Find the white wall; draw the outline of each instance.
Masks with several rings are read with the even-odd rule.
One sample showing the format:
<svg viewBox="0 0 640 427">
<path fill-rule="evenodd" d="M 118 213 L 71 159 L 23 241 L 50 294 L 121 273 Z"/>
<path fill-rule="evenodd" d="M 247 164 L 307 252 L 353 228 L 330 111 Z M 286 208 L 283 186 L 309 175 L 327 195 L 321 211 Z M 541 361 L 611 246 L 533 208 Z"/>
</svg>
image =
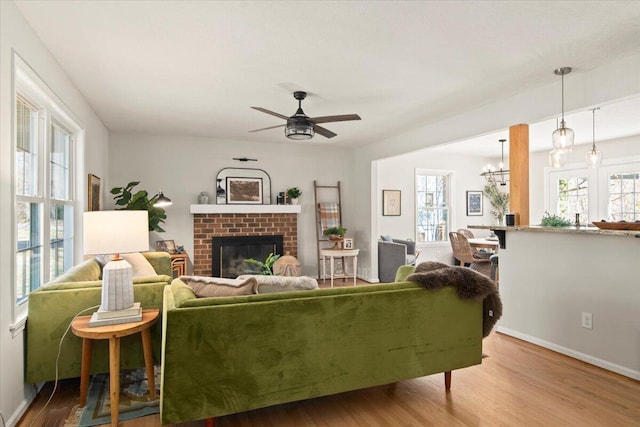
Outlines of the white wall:
<svg viewBox="0 0 640 427">
<path fill-rule="evenodd" d="M 323 185 L 336 185 L 337 181 L 345 184 L 352 179 L 350 150 L 338 147 L 318 145 L 292 144 L 285 145 L 175 136 L 176 137 L 130 134 L 111 134 L 109 152 L 110 163 L 109 176 L 112 186 L 123 186 L 132 181 L 141 181 L 135 190 L 145 189 L 152 195 L 161 189 L 174 203 L 166 208 L 167 220 L 162 226 L 166 233 L 151 233 L 152 240 L 174 240 L 177 245 L 184 245 L 190 257 L 189 267 L 192 268 L 193 246 L 193 218 L 189 211 L 189 205 L 197 203 L 197 197 L 202 190 L 209 194 L 211 203 L 215 203 L 216 176 L 220 170 L 226 167 L 243 167 L 263 169 L 271 176 L 272 203 L 278 193 L 296 185 L 303 191 L 300 200 L 302 211 L 298 218 L 298 258 L 303 267 L 303 274 L 315 276 L 317 272 L 317 256 L 313 184 L 314 179 Z M 351 207 L 355 196 L 351 186 L 345 186 L 342 192 L 344 225 L 350 232 L 355 216 Z M 259 159 L 255 162 L 238 162 L 231 158 L 244 157 Z M 111 197 L 107 204 L 114 205 Z"/>
<path fill-rule="evenodd" d="M 490 162 L 496 163 L 494 159 L 483 157 L 458 155 L 436 152 L 426 149 L 410 153 L 396 156 L 374 162 L 377 173 L 377 181 L 375 194 L 377 199 L 374 212 L 377 218 L 377 232 L 373 239 L 377 240 L 380 235 L 390 235 L 395 238 L 410 238 L 416 241 L 415 220 L 415 177 L 416 169 L 425 169 L 448 170 L 453 172 L 451 232 L 472 224 L 490 224 L 494 221 L 490 214 L 491 206 L 489 200 L 484 198 L 483 216 L 466 216 L 466 191 L 482 191 L 487 180 L 480 176 L 483 166 Z M 421 249 L 420 261 L 433 260 L 448 263 L 453 263 L 451 244 L 447 241 L 418 244 Z M 401 216 L 382 216 L 382 192 L 385 189 L 401 190 Z M 479 237 L 490 234 L 487 230 L 473 230 Z"/>
<path fill-rule="evenodd" d="M 542 232 L 522 232 L 506 231 L 506 249 L 500 249 L 500 292 L 504 308 L 503 315 L 498 327 L 499 331 L 640 380 L 640 320 L 639 316 L 640 296 L 636 266 L 640 257 L 640 243 L 637 238 L 630 237 Z M 593 313 L 593 330 L 581 328 L 581 312 Z"/>
<path fill-rule="evenodd" d="M 107 149 L 108 133 L 106 129 L 63 71 L 26 22 L 12 1 L 0 1 L 0 124 L 0 241 L 0 301 L 0 385 L 0 410 L 10 426 L 15 424 L 34 395 L 34 386 L 23 383 L 24 338 L 22 329 L 12 327 L 15 321 L 13 312 L 14 290 L 14 267 L 12 263 L 14 248 L 13 155 L 13 117 L 14 101 L 13 51 L 20 56 L 39 76 L 53 92 L 79 120 L 86 131 L 84 152 L 88 152 L 92 155 L 80 161 L 81 194 L 78 194 L 79 211 L 85 210 L 87 205 L 86 194 L 86 173 L 92 173 L 106 179 L 108 167 Z M 50 347 L 41 351 L 55 351 L 55 342 Z"/>
</svg>

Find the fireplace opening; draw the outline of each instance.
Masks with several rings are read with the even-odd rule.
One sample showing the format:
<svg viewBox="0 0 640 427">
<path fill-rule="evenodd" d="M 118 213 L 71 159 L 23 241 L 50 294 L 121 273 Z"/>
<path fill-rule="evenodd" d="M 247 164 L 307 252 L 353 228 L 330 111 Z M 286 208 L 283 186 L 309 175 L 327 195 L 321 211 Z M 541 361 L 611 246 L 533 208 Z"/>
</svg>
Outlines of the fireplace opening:
<svg viewBox="0 0 640 427">
<path fill-rule="evenodd" d="M 242 274 L 260 273 L 259 267 L 245 262 L 244 259 L 251 258 L 263 262 L 270 253 L 283 255 L 283 235 L 268 235 L 266 236 L 250 236 L 216 237 L 212 238 L 212 277 L 235 278 Z"/>
</svg>

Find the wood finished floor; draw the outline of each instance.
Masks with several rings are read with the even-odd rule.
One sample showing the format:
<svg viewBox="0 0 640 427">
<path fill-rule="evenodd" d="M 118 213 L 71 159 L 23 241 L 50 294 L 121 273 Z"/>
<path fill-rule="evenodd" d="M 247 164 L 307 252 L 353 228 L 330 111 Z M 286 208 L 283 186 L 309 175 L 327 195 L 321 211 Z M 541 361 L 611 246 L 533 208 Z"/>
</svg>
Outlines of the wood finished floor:
<svg viewBox="0 0 640 427">
<path fill-rule="evenodd" d="M 482 364 L 453 372 L 451 393 L 444 392 L 444 374 L 439 374 L 341 394 L 286 404 L 218 418 L 215 427 L 266 427 L 335 426 L 344 427 L 499 426 L 640 426 L 640 382 L 610 372 L 508 336 L 493 332 L 483 343 L 483 352 L 489 356 L 484 358 Z M 35 423 L 30 423 L 51 393 L 52 383 L 46 385 L 17 426 L 22 427 L 56 427 L 61 425 L 71 407 L 79 401 L 79 380 L 63 380 L 49 406 Z M 121 422 L 120 427 L 152 427 L 160 425 L 159 414 Z M 204 421 L 178 424 L 183 427 L 204 426 Z"/>
</svg>

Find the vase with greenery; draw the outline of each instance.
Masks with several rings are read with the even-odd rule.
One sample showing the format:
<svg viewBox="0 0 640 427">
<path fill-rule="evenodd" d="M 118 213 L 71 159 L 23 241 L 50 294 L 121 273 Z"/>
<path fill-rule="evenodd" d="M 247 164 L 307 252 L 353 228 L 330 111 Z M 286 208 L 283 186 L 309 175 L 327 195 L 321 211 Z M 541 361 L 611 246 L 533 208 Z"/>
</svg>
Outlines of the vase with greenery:
<svg viewBox="0 0 640 427">
<path fill-rule="evenodd" d="M 551 214 L 546 210 L 542 218 L 541 225 L 545 227 L 565 227 L 575 225 L 570 221 L 555 214 Z"/>
<path fill-rule="evenodd" d="M 293 187 L 288 189 L 287 190 L 287 196 L 290 201 L 291 201 L 291 204 L 296 205 L 298 204 L 298 198 L 299 198 L 301 194 L 301 190 L 297 187 Z"/>
<path fill-rule="evenodd" d="M 341 226 L 336 226 L 338 227 L 333 227 L 325 229 L 323 233 L 325 235 L 330 237 L 332 236 L 336 236 L 342 238 L 345 236 L 347 229 Z"/>
<path fill-rule="evenodd" d="M 246 273 L 254 274 L 269 275 L 273 275 L 273 266 L 277 260 L 281 257 L 281 255 L 270 253 L 264 261 L 256 260 L 252 258 L 247 258 L 243 260 L 247 263 L 256 266 L 260 269 L 258 272 L 251 270 Z"/>
<path fill-rule="evenodd" d="M 507 212 L 509 204 L 509 193 L 501 191 L 500 190 L 496 182 L 493 181 L 484 186 L 484 194 L 489 200 L 493 208 L 490 213 L 496 218 L 497 225 L 503 225 L 504 218 Z"/>
<path fill-rule="evenodd" d="M 121 207 L 115 209 L 122 210 L 148 210 L 149 231 L 163 232 L 165 231 L 159 224 L 164 223 L 166 218 L 166 214 L 164 209 L 160 207 L 155 207 L 154 204 L 157 198 L 157 195 L 150 198 L 147 190 L 139 190 L 134 193 L 134 188 L 140 182 L 130 182 L 124 187 L 113 187 L 109 193 L 113 194 L 116 205 Z"/>
</svg>

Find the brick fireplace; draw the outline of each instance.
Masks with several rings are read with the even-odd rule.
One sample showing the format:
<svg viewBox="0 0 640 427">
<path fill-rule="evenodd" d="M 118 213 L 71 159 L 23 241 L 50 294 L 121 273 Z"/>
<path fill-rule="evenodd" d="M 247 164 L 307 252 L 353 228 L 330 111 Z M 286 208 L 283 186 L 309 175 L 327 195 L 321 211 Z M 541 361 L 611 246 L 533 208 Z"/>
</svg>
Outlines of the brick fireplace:
<svg viewBox="0 0 640 427">
<path fill-rule="evenodd" d="M 194 275 L 212 276 L 212 237 L 219 237 L 260 236 L 283 235 L 283 255 L 287 253 L 297 258 L 297 215 L 301 210 L 299 205 L 191 205 L 191 211 L 193 218 L 194 251 L 193 258 Z"/>
</svg>

